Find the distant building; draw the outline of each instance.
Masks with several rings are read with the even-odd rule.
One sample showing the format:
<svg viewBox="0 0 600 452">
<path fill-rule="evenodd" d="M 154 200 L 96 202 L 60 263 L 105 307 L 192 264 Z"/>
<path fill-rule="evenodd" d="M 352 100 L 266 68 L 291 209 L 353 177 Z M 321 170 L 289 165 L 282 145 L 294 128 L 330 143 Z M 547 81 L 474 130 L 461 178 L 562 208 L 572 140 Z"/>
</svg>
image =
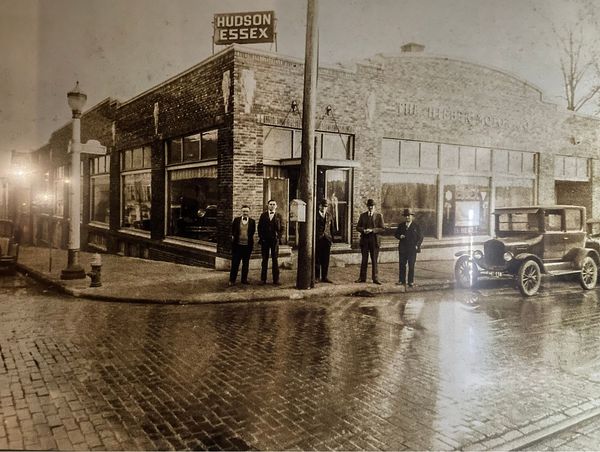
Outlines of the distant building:
<svg viewBox="0 0 600 452">
<path fill-rule="evenodd" d="M 353 67 L 323 67 L 319 69 L 316 124 L 317 198 L 328 197 L 337 228 L 333 250 L 334 258 L 356 262 L 358 242 L 355 224 L 367 198 L 374 198 L 389 230 L 382 259 L 397 260 L 396 241 L 391 234 L 405 207 L 413 207 L 425 233 L 422 258 L 451 257 L 453 249 L 467 241 L 480 242 L 491 233 L 491 214 L 495 207 L 539 203 L 577 204 L 587 207 L 589 216 L 600 216 L 600 162 L 598 158 L 600 121 L 596 118 L 575 114 L 545 101 L 540 90 L 523 79 L 494 68 L 427 54 L 422 45 L 410 43 L 397 55 L 378 55 Z M 291 200 L 298 197 L 303 79 L 303 61 L 233 45 L 188 70 L 123 103 L 108 99 L 86 111 L 82 119 L 82 140 L 96 139 L 109 148 L 108 157 L 83 158 L 82 241 L 88 248 L 141 257 L 226 268 L 230 255 L 230 222 L 245 203 L 256 218 L 273 197 L 287 219 Z M 68 158 L 66 151 L 71 132 L 69 124 L 53 133 L 48 143 L 37 151 L 38 162 L 49 176 L 39 184 L 53 193 L 53 206 L 39 215 L 36 239 L 44 240 L 44 231 L 62 231 L 61 243 L 66 244 Z M 287 223 L 285 255 L 291 254 L 296 238 L 295 223 Z"/>
</svg>

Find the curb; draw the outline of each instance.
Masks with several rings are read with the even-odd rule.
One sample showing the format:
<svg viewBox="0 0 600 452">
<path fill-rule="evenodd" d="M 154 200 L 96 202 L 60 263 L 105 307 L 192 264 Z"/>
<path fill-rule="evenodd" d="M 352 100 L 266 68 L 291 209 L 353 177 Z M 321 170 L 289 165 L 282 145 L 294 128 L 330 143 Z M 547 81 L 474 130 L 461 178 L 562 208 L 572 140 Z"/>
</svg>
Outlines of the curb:
<svg viewBox="0 0 600 452">
<path fill-rule="evenodd" d="M 124 297 L 89 293 L 83 290 L 70 288 L 54 278 L 48 276 L 44 273 L 33 269 L 23 264 L 17 263 L 17 270 L 21 273 L 56 289 L 61 293 L 78 298 L 84 298 L 99 301 L 145 304 L 185 305 L 198 304 L 214 304 L 260 302 L 308 299 L 319 297 L 323 298 L 333 296 L 351 296 L 357 292 L 363 293 L 366 297 L 384 294 L 391 294 L 395 295 L 408 294 L 431 291 L 453 289 L 454 283 L 449 281 L 418 286 L 407 292 L 395 287 L 388 289 L 382 288 L 374 291 L 357 284 L 349 283 L 353 287 L 342 286 L 339 290 L 329 287 L 327 291 L 323 290 L 300 290 L 293 288 L 282 289 L 276 294 L 252 297 L 250 293 L 244 292 L 238 292 L 234 294 L 224 294 L 220 292 L 213 292 L 205 294 L 206 299 L 184 299 L 178 298 L 164 299 Z"/>
</svg>

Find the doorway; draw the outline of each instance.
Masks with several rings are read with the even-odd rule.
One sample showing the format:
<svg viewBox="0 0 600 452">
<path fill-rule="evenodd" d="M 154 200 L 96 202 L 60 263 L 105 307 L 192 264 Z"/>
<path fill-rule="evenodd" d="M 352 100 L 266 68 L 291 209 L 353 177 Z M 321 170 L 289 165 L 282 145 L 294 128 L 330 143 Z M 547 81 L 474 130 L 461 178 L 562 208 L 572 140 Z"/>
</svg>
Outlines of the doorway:
<svg viewBox="0 0 600 452">
<path fill-rule="evenodd" d="M 316 203 L 325 198 L 329 201 L 329 210 L 332 214 L 334 219 L 334 243 L 348 243 L 350 226 L 349 207 L 349 194 L 350 170 L 342 168 L 318 166 L 316 178 Z"/>
</svg>

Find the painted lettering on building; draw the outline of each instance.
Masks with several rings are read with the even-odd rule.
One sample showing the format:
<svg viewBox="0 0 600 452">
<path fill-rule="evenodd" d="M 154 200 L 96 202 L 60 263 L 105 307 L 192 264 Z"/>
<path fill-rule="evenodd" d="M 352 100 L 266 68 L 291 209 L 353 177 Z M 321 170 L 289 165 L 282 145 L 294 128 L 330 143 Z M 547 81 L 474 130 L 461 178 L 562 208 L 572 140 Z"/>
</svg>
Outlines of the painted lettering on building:
<svg viewBox="0 0 600 452">
<path fill-rule="evenodd" d="M 471 126 L 479 126 L 503 129 L 529 130 L 530 126 L 529 121 L 525 120 L 516 120 L 512 118 L 498 116 L 498 115 L 458 109 L 450 107 L 433 105 L 423 105 L 407 102 L 409 103 L 399 103 L 397 107 L 397 114 L 401 116 L 411 116 L 429 120 L 450 121 L 459 122 Z"/>
<path fill-rule="evenodd" d="M 260 12 L 233 13 L 221 14 L 215 14 L 214 19 L 214 42 L 218 45 L 226 45 L 236 43 L 244 44 L 257 43 L 270 43 L 274 42 L 275 32 L 275 18 L 274 11 L 264 11 Z"/>
</svg>

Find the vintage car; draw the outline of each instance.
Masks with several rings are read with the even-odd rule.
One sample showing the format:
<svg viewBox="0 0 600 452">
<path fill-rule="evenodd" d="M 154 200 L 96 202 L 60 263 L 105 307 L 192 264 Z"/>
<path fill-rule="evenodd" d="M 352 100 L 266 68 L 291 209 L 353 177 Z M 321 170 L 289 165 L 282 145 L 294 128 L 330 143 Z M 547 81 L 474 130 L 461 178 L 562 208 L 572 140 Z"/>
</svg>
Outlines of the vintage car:
<svg viewBox="0 0 600 452">
<path fill-rule="evenodd" d="M 596 286 L 600 255 L 598 251 L 588 246 L 590 242 L 586 230 L 586 211 L 584 207 L 559 205 L 498 208 L 494 213 L 495 237 L 484 243 L 483 251 L 477 249 L 456 253 L 455 274 L 457 285 L 464 288 L 473 287 L 480 276 L 499 277 L 513 277 L 521 293 L 526 296 L 531 296 L 537 293 L 540 287 L 542 274 L 554 276 L 558 275 L 577 274 L 582 287 L 587 290 L 592 289 Z"/>
</svg>

